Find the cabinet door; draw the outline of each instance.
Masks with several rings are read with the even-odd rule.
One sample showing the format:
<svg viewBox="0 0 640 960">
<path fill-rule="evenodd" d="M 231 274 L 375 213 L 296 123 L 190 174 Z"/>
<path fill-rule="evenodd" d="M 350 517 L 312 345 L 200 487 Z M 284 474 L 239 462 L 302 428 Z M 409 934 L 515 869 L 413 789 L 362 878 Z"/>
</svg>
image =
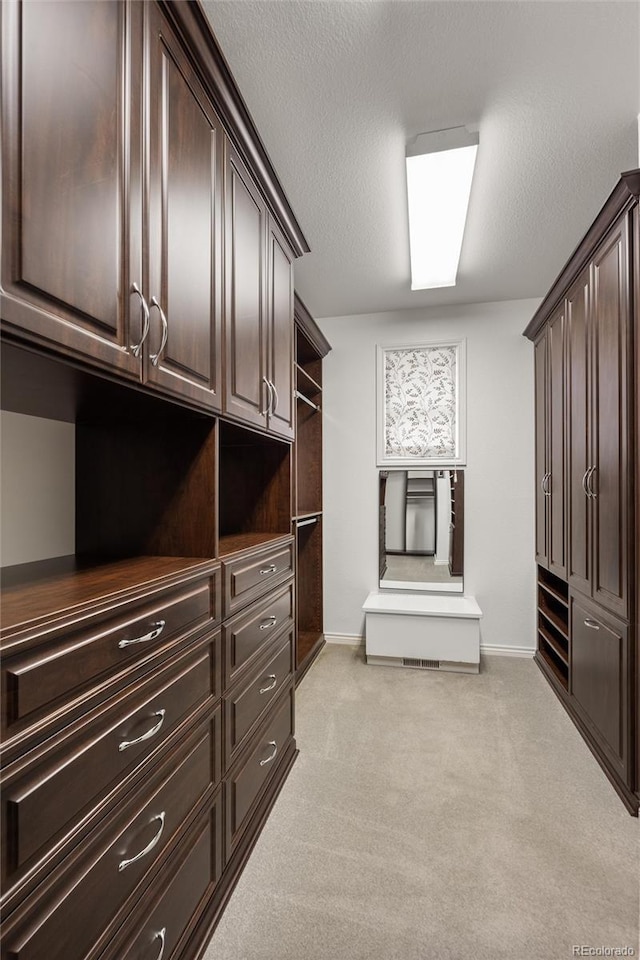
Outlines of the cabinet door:
<svg viewBox="0 0 640 960">
<path fill-rule="evenodd" d="M 547 373 L 548 365 L 547 342 L 547 328 L 536 342 L 534 355 L 535 365 L 535 470 L 536 492 L 536 562 L 546 567 L 548 563 L 547 518 L 546 476 L 547 472 Z"/>
<path fill-rule="evenodd" d="M 268 348 L 268 377 L 274 389 L 268 424 L 270 430 L 284 437 L 292 439 L 294 435 L 293 368 L 293 274 L 292 257 L 284 240 L 274 224 L 270 222 L 269 231 Z"/>
<path fill-rule="evenodd" d="M 249 423 L 266 427 L 269 396 L 266 380 L 266 319 L 265 315 L 266 257 L 266 208 L 253 182 L 233 147 L 227 142 L 225 224 L 226 261 L 225 268 L 226 299 L 225 348 L 225 412 Z"/>
<path fill-rule="evenodd" d="M 630 361 L 628 279 L 628 221 L 625 215 L 610 233 L 594 258 L 592 308 L 593 323 L 592 404 L 592 449 L 591 462 L 594 468 L 588 485 L 593 492 L 593 598 L 607 608 L 623 617 L 627 617 L 628 601 L 629 506 L 628 389 L 628 365 Z"/>
<path fill-rule="evenodd" d="M 548 468 L 549 474 L 547 482 L 548 544 L 548 555 L 549 569 L 562 578 L 566 577 L 565 475 L 565 310 L 564 305 L 551 319 L 548 325 L 548 414 L 547 423 L 548 445 Z"/>
<path fill-rule="evenodd" d="M 570 692 L 577 711 L 602 751 L 625 782 L 629 783 L 629 685 L 630 681 L 627 626 L 592 604 L 572 598 L 571 611 L 571 651 Z"/>
<path fill-rule="evenodd" d="M 140 375 L 140 361 L 130 349 L 141 337 L 140 299 L 132 290 L 133 282 L 142 290 L 141 259 L 140 95 L 141 4 L 68 1 L 55 2 L 2 3 L 3 75 L 3 191 L 2 318 L 6 329 L 99 365 L 113 368 L 134 378 Z"/>
<path fill-rule="evenodd" d="M 221 197 L 222 165 L 222 134 L 220 121 L 171 30 L 155 3 L 146 3 L 145 8 L 149 66 L 148 110 L 149 114 L 149 172 L 148 289 L 151 323 L 145 366 L 145 380 L 207 408 L 220 409 L 220 330 L 222 286 L 222 220 Z"/>
<path fill-rule="evenodd" d="M 590 466 L 588 424 L 590 378 L 589 374 L 588 319 L 589 297 L 589 271 L 586 269 L 569 293 L 566 304 L 567 318 L 567 424 L 568 433 L 567 454 L 568 532 L 568 579 L 571 587 L 590 594 L 591 590 L 591 541 L 590 500 L 587 495 L 585 484 L 587 472 Z"/>
</svg>

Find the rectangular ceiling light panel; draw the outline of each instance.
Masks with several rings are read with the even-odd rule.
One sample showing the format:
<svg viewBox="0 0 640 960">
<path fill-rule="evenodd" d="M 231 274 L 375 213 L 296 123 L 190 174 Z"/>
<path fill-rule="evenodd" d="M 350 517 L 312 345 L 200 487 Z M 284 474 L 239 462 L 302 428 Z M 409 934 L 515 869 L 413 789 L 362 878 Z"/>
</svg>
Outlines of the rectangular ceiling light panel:
<svg viewBox="0 0 640 960">
<path fill-rule="evenodd" d="M 455 285 L 478 145 L 479 137 L 462 127 L 418 136 L 407 149 L 406 163 L 409 216 L 411 271 L 413 290 Z"/>
</svg>

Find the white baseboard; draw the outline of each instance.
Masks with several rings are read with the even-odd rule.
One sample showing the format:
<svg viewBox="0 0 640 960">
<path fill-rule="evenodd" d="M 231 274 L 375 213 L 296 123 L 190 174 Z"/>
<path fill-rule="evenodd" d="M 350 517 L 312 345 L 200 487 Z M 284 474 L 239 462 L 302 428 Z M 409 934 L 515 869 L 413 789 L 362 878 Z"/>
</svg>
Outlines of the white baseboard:
<svg viewBox="0 0 640 960">
<path fill-rule="evenodd" d="M 508 646 L 491 644 L 483 644 L 481 641 L 480 648 L 481 655 L 493 655 L 517 657 L 532 659 L 535 653 L 535 648 L 525 648 Z"/>
<path fill-rule="evenodd" d="M 325 633 L 324 635 L 326 643 L 333 644 L 337 644 L 359 646 L 364 644 L 364 637 L 360 635 L 351 635 L 333 634 Z"/>
<path fill-rule="evenodd" d="M 532 659 L 535 653 L 535 647 L 527 648 L 481 643 L 480 648 L 481 655 L 488 655 L 507 656 Z M 331 634 L 325 633 L 325 641 L 329 644 L 336 644 L 356 646 L 364 645 L 365 641 L 364 636 L 358 635 Z"/>
</svg>

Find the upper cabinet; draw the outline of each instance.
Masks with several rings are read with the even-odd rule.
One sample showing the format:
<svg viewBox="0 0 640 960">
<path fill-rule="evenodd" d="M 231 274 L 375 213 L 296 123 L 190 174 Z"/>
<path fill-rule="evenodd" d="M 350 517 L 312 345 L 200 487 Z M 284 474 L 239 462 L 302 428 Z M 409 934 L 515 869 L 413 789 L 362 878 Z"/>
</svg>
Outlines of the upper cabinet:
<svg viewBox="0 0 640 960">
<path fill-rule="evenodd" d="M 569 442 L 570 586 L 590 596 L 612 612 L 625 617 L 628 611 L 629 499 L 629 420 L 630 306 L 628 293 L 629 261 L 629 217 L 625 214 L 615 223 L 568 295 L 569 336 L 568 365 Z"/>
<path fill-rule="evenodd" d="M 535 410 L 536 450 L 536 561 L 561 577 L 566 576 L 565 478 L 565 431 L 564 426 L 565 404 L 565 324 L 564 309 L 560 308 L 548 322 L 535 344 L 535 369 L 536 405 Z"/>
<path fill-rule="evenodd" d="M 149 193 L 148 266 L 147 270 L 150 320 L 144 371 L 145 380 L 170 393 L 188 397 L 205 407 L 220 408 L 222 281 L 222 210 L 223 136 L 221 122 L 181 47 L 155 3 L 143 4 L 146 21 L 146 39 L 149 61 L 149 84 L 147 92 L 149 127 L 148 173 Z"/>
<path fill-rule="evenodd" d="M 266 287 L 266 206 L 240 158 L 230 143 L 227 147 L 226 178 L 226 318 L 225 341 L 225 411 L 244 421 L 266 428 L 270 395 L 266 373 L 266 318 L 265 313 Z"/>
<path fill-rule="evenodd" d="M 74 355 L 89 356 L 99 365 L 111 367 L 128 376 L 137 378 L 140 368 L 136 345 L 140 343 L 146 313 L 142 306 L 142 182 L 140 128 L 141 106 L 141 57 L 134 52 L 141 46 L 141 5 L 95 2 L 36 2 L 3 4 L 3 190 L 2 317 L 6 330 L 22 332 L 47 347 L 57 346 Z"/>
<path fill-rule="evenodd" d="M 260 193 L 235 149 L 228 143 L 226 170 L 226 317 L 225 340 L 225 412 L 245 422 L 257 425 L 286 438 L 293 438 L 293 255 L 269 213 Z"/>
<path fill-rule="evenodd" d="M 2 329 L 5 334 L 140 383 L 192 406 L 219 412 L 288 439 L 293 438 L 293 259 L 308 248 L 199 4 L 92 0 L 49 2 L 12 0 L 2 5 L 3 248 L 2 261 Z M 226 369 L 223 383 L 223 325 Z"/>
</svg>

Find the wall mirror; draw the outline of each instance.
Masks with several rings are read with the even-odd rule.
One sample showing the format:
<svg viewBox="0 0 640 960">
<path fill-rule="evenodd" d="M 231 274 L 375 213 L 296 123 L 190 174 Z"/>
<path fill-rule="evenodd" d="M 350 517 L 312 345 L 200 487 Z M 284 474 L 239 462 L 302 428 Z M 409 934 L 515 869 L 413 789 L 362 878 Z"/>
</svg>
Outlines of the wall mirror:
<svg viewBox="0 0 640 960">
<path fill-rule="evenodd" d="M 436 591 L 463 593 L 464 524 L 464 471 L 459 468 L 447 469 L 382 470 L 379 474 L 379 587 L 383 589 Z"/>
</svg>

